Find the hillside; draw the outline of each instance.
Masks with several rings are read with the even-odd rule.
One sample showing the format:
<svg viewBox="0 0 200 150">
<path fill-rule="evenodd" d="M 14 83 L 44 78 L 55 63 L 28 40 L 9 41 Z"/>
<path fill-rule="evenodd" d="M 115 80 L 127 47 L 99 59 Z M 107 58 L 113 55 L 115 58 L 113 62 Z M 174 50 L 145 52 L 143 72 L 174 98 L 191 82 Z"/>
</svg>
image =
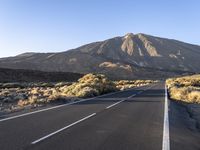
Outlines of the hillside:
<svg viewBox="0 0 200 150">
<path fill-rule="evenodd" d="M 0 61 L 0 67 L 6 68 L 23 69 L 28 69 L 54 72 L 55 71 L 85 73 L 83 74 L 92 72 L 105 74 L 112 78 L 117 79 L 151 78 L 162 78 L 172 76 L 183 73 L 192 72 L 200 72 L 200 46 L 190 44 L 170 39 L 161 38 L 148 35 L 144 34 L 137 34 L 129 33 L 124 36 L 112 38 L 104 41 L 91 43 L 78 48 L 62 52 L 56 53 L 27 53 L 19 55 L 15 57 L 1 58 Z"/>
<path fill-rule="evenodd" d="M 1 84 L 3 82 L 56 82 L 67 81 L 67 82 L 79 80 L 78 79 L 83 76 L 82 74 L 66 72 L 45 72 L 33 70 L 14 69 L 12 69 L 0 68 L 0 80 Z"/>
</svg>

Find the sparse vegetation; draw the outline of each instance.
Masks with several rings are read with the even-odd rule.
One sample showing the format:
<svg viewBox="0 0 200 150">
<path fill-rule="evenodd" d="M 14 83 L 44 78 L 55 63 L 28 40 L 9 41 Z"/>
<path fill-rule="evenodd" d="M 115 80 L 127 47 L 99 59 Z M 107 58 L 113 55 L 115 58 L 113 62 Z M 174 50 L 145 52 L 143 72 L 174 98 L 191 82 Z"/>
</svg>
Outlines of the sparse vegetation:
<svg viewBox="0 0 200 150">
<path fill-rule="evenodd" d="M 99 95 L 111 92 L 118 90 L 117 89 L 115 85 L 112 81 L 108 80 L 108 79 L 105 75 L 99 74 L 88 74 L 86 75 L 78 80 L 79 81 L 75 83 L 70 86 L 67 87 L 63 90 L 64 94 L 69 95 L 67 96 L 85 97 L 90 97 Z"/>
<path fill-rule="evenodd" d="M 181 101 L 189 103 L 200 103 L 200 75 L 194 75 L 192 76 L 188 76 L 176 78 L 172 78 L 167 80 L 166 83 L 168 85 L 170 98 L 179 101 Z"/>
<path fill-rule="evenodd" d="M 68 82 L 50 83 L 2 83 L 0 86 L 0 108 L 3 109 L 3 104 L 5 107 L 5 103 L 8 107 L 9 108 L 15 109 L 24 108 L 24 106 L 28 106 L 35 107 L 54 101 L 63 99 L 67 101 L 70 100 L 75 99 L 95 96 L 110 92 L 117 91 L 118 90 L 113 82 L 108 79 L 105 75 L 99 74 L 87 74 L 81 78 L 76 82 L 72 83 Z"/>
<path fill-rule="evenodd" d="M 75 100 L 81 98 L 91 97 L 96 96 L 115 91 L 124 90 L 130 88 L 146 85 L 155 82 L 151 80 L 134 80 L 130 81 L 128 80 L 112 81 L 108 79 L 105 75 L 99 74 L 87 74 L 81 78 L 76 82 L 65 82 L 53 83 L 49 82 L 45 83 L 44 82 L 34 83 L 4 83 L 0 84 L 0 110 L 6 108 L 7 105 L 7 109 L 17 110 L 22 109 L 25 107 L 35 107 L 50 103 L 51 102 L 56 102 L 60 100 L 68 101 L 71 100 Z"/>
<path fill-rule="evenodd" d="M 119 81 L 115 81 L 116 87 L 121 90 L 126 90 L 124 89 L 132 88 L 136 87 L 143 86 L 153 83 L 157 82 L 158 81 L 150 80 L 121 80 Z"/>
</svg>

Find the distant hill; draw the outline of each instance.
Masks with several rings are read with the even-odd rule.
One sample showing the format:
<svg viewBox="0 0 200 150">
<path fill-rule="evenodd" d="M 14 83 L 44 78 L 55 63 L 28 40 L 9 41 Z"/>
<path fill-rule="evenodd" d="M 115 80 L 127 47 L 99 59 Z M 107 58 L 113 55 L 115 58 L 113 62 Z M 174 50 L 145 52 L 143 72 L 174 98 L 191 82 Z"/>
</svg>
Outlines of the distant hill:
<svg viewBox="0 0 200 150">
<path fill-rule="evenodd" d="M 46 72 L 30 70 L 16 69 L 12 69 L 0 68 L 0 82 L 58 82 L 65 81 L 67 82 L 76 81 L 81 77 L 84 75 L 76 73 L 62 72 Z"/>
<path fill-rule="evenodd" d="M 196 72 L 200 72 L 200 46 L 190 44 L 182 42 L 175 40 L 157 37 L 152 36 L 144 34 L 137 34 L 129 33 L 124 36 L 112 38 L 104 41 L 91 43 L 80 47 L 75 49 L 57 53 L 25 53 L 14 57 L 2 58 L 0 60 L 0 67 L 19 69 L 28 69 L 55 72 L 53 71 L 64 72 L 91 73 L 89 72 L 103 73 L 114 79 L 124 79 L 147 78 L 161 78 L 171 76 L 178 74 Z"/>
</svg>

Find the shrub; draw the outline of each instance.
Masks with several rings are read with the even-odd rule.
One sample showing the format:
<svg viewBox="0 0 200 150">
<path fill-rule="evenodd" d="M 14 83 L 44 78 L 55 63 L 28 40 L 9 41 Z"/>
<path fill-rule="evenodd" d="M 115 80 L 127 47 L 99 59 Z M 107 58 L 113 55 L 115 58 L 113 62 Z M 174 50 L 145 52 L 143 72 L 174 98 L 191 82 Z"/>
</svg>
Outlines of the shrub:
<svg viewBox="0 0 200 150">
<path fill-rule="evenodd" d="M 169 89 L 169 93 L 170 97 L 174 100 L 183 101 L 189 103 L 200 103 L 200 75 L 194 75 L 192 76 L 188 76 L 176 78 L 172 78 L 167 80 L 166 83 Z"/>
<path fill-rule="evenodd" d="M 99 74 L 87 74 L 78 80 L 78 82 L 71 85 L 63 89 L 62 89 L 65 94 L 65 95 L 77 97 L 88 97 L 95 96 L 106 93 L 114 91 L 118 90 L 117 89 L 114 83 L 108 79 L 105 75 Z"/>
<path fill-rule="evenodd" d="M 115 81 L 116 87 L 121 90 L 124 90 L 130 88 L 141 86 L 147 85 L 151 83 L 157 82 L 158 81 L 148 80 L 122 80 L 118 81 Z"/>
</svg>

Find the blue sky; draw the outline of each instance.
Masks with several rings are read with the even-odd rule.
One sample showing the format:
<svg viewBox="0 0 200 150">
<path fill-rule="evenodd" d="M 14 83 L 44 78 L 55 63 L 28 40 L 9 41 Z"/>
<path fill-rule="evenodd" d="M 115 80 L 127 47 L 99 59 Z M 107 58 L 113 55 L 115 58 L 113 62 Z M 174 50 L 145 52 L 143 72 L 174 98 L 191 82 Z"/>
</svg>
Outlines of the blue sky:
<svg viewBox="0 0 200 150">
<path fill-rule="evenodd" d="M 138 33 L 144 33 L 162 37 L 171 38 L 195 44 L 200 45 L 200 0 L 118 0 L 0 0 L 0 57 L 11 56 L 25 52 L 56 52 L 63 51 L 83 45 L 91 42 L 103 40 L 116 36 L 121 36 L 129 32 Z"/>
</svg>

